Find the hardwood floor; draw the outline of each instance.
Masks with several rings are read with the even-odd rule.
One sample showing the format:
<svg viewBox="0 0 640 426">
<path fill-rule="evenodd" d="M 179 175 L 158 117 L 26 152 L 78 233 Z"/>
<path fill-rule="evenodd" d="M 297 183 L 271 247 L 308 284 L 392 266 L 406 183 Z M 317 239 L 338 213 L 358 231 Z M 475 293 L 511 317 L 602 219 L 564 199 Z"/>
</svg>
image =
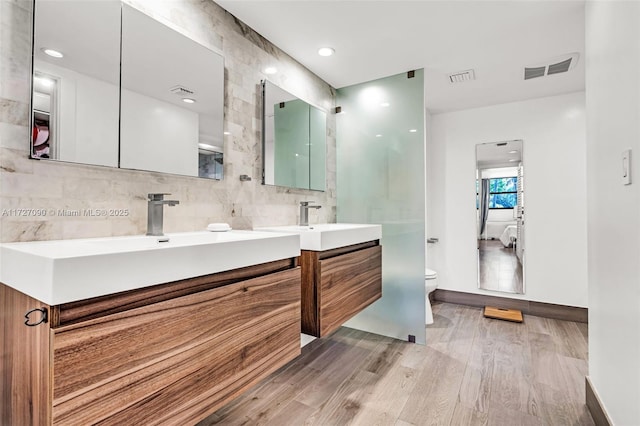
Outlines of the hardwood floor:
<svg viewBox="0 0 640 426">
<path fill-rule="evenodd" d="M 427 326 L 427 346 L 421 346 L 343 327 L 327 338 L 315 340 L 303 348 L 302 355 L 272 375 L 252 390 L 202 421 L 199 425 L 361 425 L 365 426 L 382 425 L 407 426 L 416 425 L 488 425 L 493 426 L 544 425 L 594 425 L 586 408 L 584 378 L 587 373 L 587 325 L 526 315 L 523 324 L 483 318 L 481 309 L 445 303 L 434 303 L 434 324 Z"/>
<path fill-rule="evenodd" d="M 515 249 L 511 248 L 507 248 L 498 240 L 478 240 L 479 278 L 479 287 L 485 290 L 489 290 L 513 293 L 523 293 L 523 273 L 522 266 L 516 255 Z"/>
</svg>

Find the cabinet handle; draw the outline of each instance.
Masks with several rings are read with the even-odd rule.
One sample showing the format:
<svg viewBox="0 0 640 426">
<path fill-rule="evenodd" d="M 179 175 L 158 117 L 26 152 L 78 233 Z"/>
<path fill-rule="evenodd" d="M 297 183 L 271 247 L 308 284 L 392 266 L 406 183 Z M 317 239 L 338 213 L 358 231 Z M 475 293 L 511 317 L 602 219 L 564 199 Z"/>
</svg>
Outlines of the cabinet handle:
<svg viewBox="0 0 640 426">
<path fill-rule="evenodd" d="M 43 323 L 47 323 L 48 321 L 48 312 L 47 308 L 42 307 L 44 308 L 36 308 L 29 311 L 25 314 L 25 320 L 24 324 L 30 327 L 33 327 Z M 35 312 L 39 312 L 42 314 L 40 320 L 37 322 L 30 322 L 30 315 Z"/>
</svg>

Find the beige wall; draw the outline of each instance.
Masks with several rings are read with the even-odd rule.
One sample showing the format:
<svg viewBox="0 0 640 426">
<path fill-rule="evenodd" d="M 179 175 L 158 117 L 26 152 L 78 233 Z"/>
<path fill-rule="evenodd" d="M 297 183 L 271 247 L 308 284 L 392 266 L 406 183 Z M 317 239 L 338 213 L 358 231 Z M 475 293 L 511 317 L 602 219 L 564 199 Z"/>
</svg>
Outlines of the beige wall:
<svg viewBox="0 0 640 426">
<path fill-rule="evenodd" d="M 223 54 L 225 58 L 225 130 L 232 134 L 225 137 L 225 180 L 217 181 L 164 174 L 42 161 L 29 160 L 29 91 L 31 62 L 31 1 L 15 0 L 0 2 L 0 174 L 0 231 L 0 241 L 5 242 L 140 234 L 146 231 L 146 193 L 169 192 L 181 205 L 165 209 L 165 232 L 177 232 L 203 229 L 209 222 L 227 222 L 237 229 L 250 229 L 255 226 L 296 224 L 299 200 L 313 200 L 322 205 L 322 209 L 310 212 L 312 222 L 335 221 L 335 115 L 328 114 L 327 192 L 320 192 L 261 186 L 261 113 L 259 83 L 265 77 L 261 69 L 274 64 L 280 72 L 268 79 L 299 97 L 328 111 L 335 105 L 335 90 L 297 62 L 211 1 L 188 0 L 184 1 L 130 0 L 126 2 L 202 44 Z M 74 210 L 91 209 L 130 209 L 127 217 L 70 217 L 57 214 L 60 209 Z M 48 213 L 46 217 L 12 215 L 11 209 L 45 209 Z M 241 173 L 253 176 L 252 182 L 239 182 Z"/>
</svg>

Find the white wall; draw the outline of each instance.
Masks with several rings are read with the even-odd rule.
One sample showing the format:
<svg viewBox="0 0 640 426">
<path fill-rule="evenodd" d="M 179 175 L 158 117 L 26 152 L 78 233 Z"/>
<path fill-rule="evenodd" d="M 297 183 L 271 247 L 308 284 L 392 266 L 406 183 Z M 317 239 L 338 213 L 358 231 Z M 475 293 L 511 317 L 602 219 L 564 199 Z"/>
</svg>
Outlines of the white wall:
<svg viewBox="0 0 640 426">
<path fill-rule="evenodd" d="M 429 267 L 437 271 L 439 276 L 439 288 L 464 292 L 494 295 L 582 307 L 587 306 L 586 197 L 585 92 L 564 95 L 461 111 L 432 115 L 431 140 L 427 147 L 427 188 L 428 210 L 427 235 L 440 238 L 439 244 L 430 244 L 428 250 Z M 522 138 L 525 171 L 526 221 L 526 263 L 525 267 L 526 295 L 488 292 L 477 288 L 475 156 L 475 144 Z"/>
<path fill-rule="evenodd" d="M 640 425 L 640 161 L 640 2 L 586 2 L 586 83 L 588 196 L 589 324 L 589 375 L 591 381 L 614 425 Z M 632 185 L 623 186 L 621 180 L 621 152 L 632 147 Z"/>
<path fill-rule="evenodd" d="M 158 171 L 190 176 L 198 176 L 198 142 L 199 118 L 197 113 L 123 88 L 121 104 L 120 157 L 121 167 L 141 170 Z"/>
</svg>

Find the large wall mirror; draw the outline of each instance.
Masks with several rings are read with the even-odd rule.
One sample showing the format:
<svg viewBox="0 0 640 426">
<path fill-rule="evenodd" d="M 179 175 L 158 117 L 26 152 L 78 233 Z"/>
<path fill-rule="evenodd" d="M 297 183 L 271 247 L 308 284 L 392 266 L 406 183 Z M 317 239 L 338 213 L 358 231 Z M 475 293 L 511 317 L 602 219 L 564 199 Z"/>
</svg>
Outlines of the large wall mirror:
<svg viewBox="0 0 640 426">
<path fill-rule="evenodd" d="M 524 294 L 525 288 L 524 275 L 525 255 L 524 224 L 525 226 L 523 144 L 522 140 L 480 144 L 476 146 L 477 230 L 478 274 L 478 287 L 487 290 Z"/>
<path fill-rule="evenodd" d="M 263 184 L 305 189 L 324 191 L 326 176 L 326 113 L 319 109 L 303 101 L 272 83 L 264 80 L 262 84 L 263 104 Z"/>
<path fill-rule="evenodd" d="M 31 157 L 36 158 L 118 167 L 118 155 L 121 5 L 119 1 L 84 2 L 80 1 L 53 1 L 37 0 L 34 9 L 35 15 L 33 57 L 33 136 L 31 146 Z"/>
<path fill-rule="evenodd" d="M 115 0 L 92 1 L 64 0 L 56 1 L 36 0 L 34 10 L 33 134 L 30 147 L 32 158 L 144 170 L 216 179 L 223 178 L 223 131 L 224 65 L 222 56 L 182 35 L 132 7 Z"/>
</svg>

